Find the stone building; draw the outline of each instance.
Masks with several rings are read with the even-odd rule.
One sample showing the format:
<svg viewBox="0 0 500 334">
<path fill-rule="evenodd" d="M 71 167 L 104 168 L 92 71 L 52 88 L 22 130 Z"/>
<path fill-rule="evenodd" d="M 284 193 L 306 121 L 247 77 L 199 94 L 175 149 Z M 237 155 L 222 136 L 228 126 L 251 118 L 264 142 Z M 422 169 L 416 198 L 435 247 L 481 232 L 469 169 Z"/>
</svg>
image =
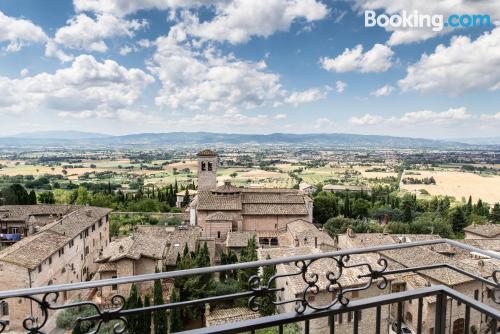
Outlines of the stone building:
<svg viewBox="0 0 500 334">
<path fill-rule="evenodd" d="M 177 257 L 182 252 L 187 244 L 189 250 L 194 251 L 197 244 L 207 242 L 213 263 L 213 240 L 202 239 L 199 227 L 183 227 L 152 225 L 140 225 L 134 230 L 133 235 L 115 240 L 108 245 L 96 260 L 99 265 L 98 271 L 100 279 L 104 279 L 122 277 L 154 273 L 156 268 L 162 271 L 175 269 Z M 100 292 L 104 302 L 117 293 L 124 296 L 129 296 L 131 284 L 122 284 L 124 285 L 101 287 Z M 141 295 L 148 293 L 152 296 L 153 281 L 147 281 L 136 284 Z"/>
<path fill-rule="evenodd" d="M 228 181 L 217 187 L 216 172 L 217 154 L 210 150 L 202 150 L 198 155 L 198 192 L 190 206 L 191 225 L 201 227 L 204 236 L 215 238 L 220 242 L 225 241 L 229 232 L 236 232 L 251 231 L 255 232 L 266 231 L 277 231 L 284 230 L 289 222 L 299 219 L 312 223 L 312 200 L 301 191 L 293 189 L 265 188 L 239 188 L 232 185 Z"/>
<path fill-rule="evenodd" d="M 465 239 L 500 239 L 500 224 L 487 224 L 481 225 L 477 224 L 473 224 L 464 228 L 465 235 Z"/>
<path fill-rule="evenodd" d="M 478 254 L 444 244 L 423 246 L 378 252 L 380 256 L 388 260 L 389 269 L 410 268 L 435 264 L 446 264 L 480 276 L 484 278 L 490 278 L 494 270 L 500 268 L 500 262 Z M 428 287 L 432 285 L 445 285 L 481 302 L 498 309 L 498 305 L 493 302 L 492 297 L 494 292 L 491 287 L 479 281 L 447 268 L 439 268 L 435 269 L 419 271 L 418 273 L 409 273 L 396 275 L 391 285 L 391 292 L 396 292 Z M 357 234 L 351 232 L 338 236 L 338 248 L 345 249 L 427 240 L 439 239 L 439 235 L 396 235 L 376 233 L 363 233 Z M 453 300 L 448 299 L 447 309 L 446 332 L 451 334 L 462 333 L 465 320 L 465 305 Z M 434 297 L 424 298 L 423 311 L 423 333 L 433 334 L 434 330 L 436 301 Z M 403 303 L 403 315 L 405 324 L 415 331 L 417 327 L 418 312 L 417 301 Z M 464 240 L 464 243 L 484 249 L 496 251 L 500 248 L 500 239 L 480 240 Z M 486 319 L 473 309 L 471 312 L 470 325 L 481 333 L 486 327 Z M 394 321 L 396 314 L 391 311 L 390 318 Z"/>
<path fill-rule="evenodd" d="M 26 237 L 0 252 L 0 290 L 10 290 L 78 282 L 88 280 L 98 268 L 94 260 L 103 249 L 108 245 L 109 237 L 108 215 L 111 210 L 97 207 L 73 207 L 71 212 L 54 221 L 49 222 L 39 229 L 37 233 Z M 32 301 L 21 299 L 10 299 L 4 302 L 8 304 L 8 312 L 2 316 L 11 322 L 10 330 L 19 329 L 24 318 L 30 314 L 36 317 L 40 317 L 39 309 Z M 77 298 L 82 291 L 70 291 L 59 296 L 61 302 L 70 299 Z M 52 206 L 57 214 L 63 208 Z"/>
<path fill-rule="evenodd" d="M 7 246 L 21 239 L 37 232 L 42 227 L 49 223 L 59 219 L 64 216 L 78 209 L 78 206 L 70 205 L 10 205 L 0 206 L 0 245 Z"/>
</svg>

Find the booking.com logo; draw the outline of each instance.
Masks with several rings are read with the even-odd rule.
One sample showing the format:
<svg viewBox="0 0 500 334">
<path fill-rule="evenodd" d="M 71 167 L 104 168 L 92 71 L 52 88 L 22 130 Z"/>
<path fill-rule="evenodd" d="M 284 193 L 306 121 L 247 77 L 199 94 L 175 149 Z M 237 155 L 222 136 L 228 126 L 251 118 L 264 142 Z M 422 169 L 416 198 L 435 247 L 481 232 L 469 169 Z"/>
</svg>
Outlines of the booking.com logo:
<svg viewBox="0 0 500 334">
<path fill-rule="evenodd" d="M 444 15 L 436 14 L 421 14 L 416 10 L 410 13 L 404 10 L 399 14 L 390 15 L 384 14 L 377 15 L 375 11 L 371 10 L 367 10 L 365 13 L 365 27 L 372 27 L 377 26 L 381 27 L 402 28 L 432 28 L 433 31 L 440 31 L 447 27 L 457 28 L 458 27 L 491 27 L 491 20 L 490 15 L 484 14 L 476 14 L 472 15 L 464 14 L 463 15 L 451 14 L 445 21 Z"/>
</svg>

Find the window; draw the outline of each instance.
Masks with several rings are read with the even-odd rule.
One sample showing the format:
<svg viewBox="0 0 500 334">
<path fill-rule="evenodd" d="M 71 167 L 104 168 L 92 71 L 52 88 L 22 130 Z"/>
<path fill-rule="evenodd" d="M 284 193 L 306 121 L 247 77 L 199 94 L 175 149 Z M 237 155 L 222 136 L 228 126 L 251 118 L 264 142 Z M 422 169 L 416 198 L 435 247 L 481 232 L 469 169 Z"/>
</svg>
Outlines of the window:
<svg viewBox="0 0 500 334">
<path fill-rule="evenodd" d="M 459 300 L 457 300 L 457 306 L 461 306 L 462 304 L 463 303 Z"/>
<path fill-rule="evenodd" d="M 89 253 L 89 246 L 86 246 L 85 249 L 85 255 L 88 255 Z"/>
<path fill-rule="evenodd" d="M 221 233 L 219 230 L 217 233 L 217 238 L 220 239 L 221 237 Z"/>
<path fill-rule="evenodd" d="M 52 265 L 52 257 L 51 255 L 48 259 L 49 266 L 51 263 Z"/>
<path fill-rule="evenodd" d="M 38 268 L 38 272 L 39 274 L 42 270 L 42 265 L 39 265 Z"/>
<path fill-rule="evenodd" d="M 477 288 L 474 292 L 474 298 L 475 300 L 479 300 L 479 291 Z"/>
<path fill-rule="evenodd" d="M 89 235 L 89 231 L 88 227 L 85 231 L 85 237 L 88 237 Z"/>
<path fill-rule="evenodd" d="M 80 235 L 80 239 L 84 238 L 83 237 L 83 233 L 84 232 L 80 233 L 79 237 Z"/>
<path fill-rule="evenodd" d="M 201 170 L 204 171 L 206 170 L 206 163 L 205 162 L 201 162 Z"/>
<path fill-rule="evenodd" d="M 7 302 L 3 301 L 2 301 L 0 305 L 0 316 L 4 316 L 9 315 L 9 307 Z"/>
<path fill-rule="evenodd" d="M 92 232 L 95 231 L 95 224 L 93 224 L 92 227 Z"/>
<path fill-rule="evenodd" d="M 102 220 L 99 220 L 98 225 L 100 228 L 102 225 Z"/>
<path fill-rule="evenodd" d="M 112 290 L 117 290 L 117 286 L 118 285 L 114 284 L 111 286 Z M 113 279 L 117 278 L 117 276 L 112 276 L 112 280 Z"/>
<path fill-rule="evenodd" d="M 64 256 L 64 247 L 60 249 L 59 250 L 58 252 L 60 258 L 63 254 Z"/>
<path fill-rule="evenodd" d="M 99 232 L 99 240 L 102 240 L 102 234 L 103 233 Z"/>
<path fill-rule="evenodd" d="M 212 171 L 213 168 L 212 163 L 213 162 L 208 162 L 208 171 Z"/>
<path fill-rule="evenodd" d="M 69 248 L 73 247 L 74 245 L 74 240 L 70 240 L 69 244 Z"/>
</svg>

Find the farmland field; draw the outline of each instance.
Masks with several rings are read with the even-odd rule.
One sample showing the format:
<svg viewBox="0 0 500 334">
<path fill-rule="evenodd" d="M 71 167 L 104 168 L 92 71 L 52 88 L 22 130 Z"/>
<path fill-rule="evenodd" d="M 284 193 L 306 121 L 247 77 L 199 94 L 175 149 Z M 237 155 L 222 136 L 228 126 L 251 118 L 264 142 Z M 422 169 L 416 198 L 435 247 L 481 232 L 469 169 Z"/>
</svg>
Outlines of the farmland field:
<svg viewBox="0 0 500 334">
<path fill-rule="evenodd" d="M 412 177 L 418 178 L 433 177 L 436 181 L 435 185 L 431 184 L 427 185 L 421 184 L 406 184 L 401 187 L 404 189 L 413 192 L 424 188 L 431 195 L 447 195 L 455 197 L 458 200 L 472 196 L 473 201 L 480 199 L 489 203 L 500 202 L 500 176 L 496 175 L 482 175 L 474 173 L 453 171 L 418 171 L 419 175 L 412 175 Z"/>
</svg>

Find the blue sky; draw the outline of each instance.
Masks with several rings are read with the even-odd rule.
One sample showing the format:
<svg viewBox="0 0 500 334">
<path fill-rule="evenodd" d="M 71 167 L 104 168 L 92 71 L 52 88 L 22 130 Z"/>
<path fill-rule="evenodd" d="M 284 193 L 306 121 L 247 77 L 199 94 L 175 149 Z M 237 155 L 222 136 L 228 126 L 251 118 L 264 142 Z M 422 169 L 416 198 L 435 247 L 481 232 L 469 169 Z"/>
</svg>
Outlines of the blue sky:
<svg viewBox="0 0 500 334">
<path fill-rule="evenodd" d="M 233 133 L 310 132 L 341 132 L 439 138 L 481 137 L 498 135 L 500 128 L 500 28 L 495 25 L 500 15 L 500 0 L 440 0 L 362 0 L 334 1 L 312 0 L 72 0 L 3 0 L 0 4 L 0 114 L 2 121 L 1 135 L 35 131 L 58 130 L 92 131 L 113 134 L 202 130 Z M 400 14 L 404 11 L 433 15 L 468 14 L 489 14 L 494 24 L 489 27 L 447 29 L 437 33 L 428 28 L 392 29 L 364 27 L 364 10 L 374 10 L 379 14 Z"/>
</svg>

